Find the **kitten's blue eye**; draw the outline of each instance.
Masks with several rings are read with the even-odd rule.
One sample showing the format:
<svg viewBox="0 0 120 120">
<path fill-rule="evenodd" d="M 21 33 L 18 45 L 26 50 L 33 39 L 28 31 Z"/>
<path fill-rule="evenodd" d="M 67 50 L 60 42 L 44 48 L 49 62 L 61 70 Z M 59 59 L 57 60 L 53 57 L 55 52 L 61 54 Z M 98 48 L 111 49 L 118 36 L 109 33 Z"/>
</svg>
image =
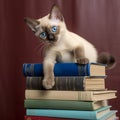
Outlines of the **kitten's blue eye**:
<svg viewBox="0 0 120 120">
<path fill-rule="evenodd" d="M 57 30 L 57 26 L 53 26 L 51 30 L 53 31 L 51 32 L 56 32 Z"/>
<path fill-rule="evenodd" d="M 45 32 L 41 32 L 43 33 L 40 33 L 40 37 L 43 39 L 45 39 L 47 36 Z"/>
</svg>

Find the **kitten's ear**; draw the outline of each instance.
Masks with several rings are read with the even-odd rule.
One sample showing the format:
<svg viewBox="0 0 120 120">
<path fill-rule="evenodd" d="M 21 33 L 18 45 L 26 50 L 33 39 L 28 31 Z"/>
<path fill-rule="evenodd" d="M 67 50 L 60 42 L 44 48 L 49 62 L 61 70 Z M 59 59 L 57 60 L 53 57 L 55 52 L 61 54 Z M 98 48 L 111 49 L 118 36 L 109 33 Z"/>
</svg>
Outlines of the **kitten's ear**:
<svg viewBox="0 0 120 120">
<path fill-rule="evenodd" d="M 63 16 L 58 6 L 54 5 L 53 6 L 51 10 L 49 18 L 53 20 L 65 21 L 64 20 Z"/>
<path fill-rule="evenodd" d="M 25 18 L 24 19 L 24 20 L 29 27 L 30 27 L 33 32 L 36 32 L 40 24 L 40 22 L 32 18 L 27 18 L 29 17 Z"/>
</svg>

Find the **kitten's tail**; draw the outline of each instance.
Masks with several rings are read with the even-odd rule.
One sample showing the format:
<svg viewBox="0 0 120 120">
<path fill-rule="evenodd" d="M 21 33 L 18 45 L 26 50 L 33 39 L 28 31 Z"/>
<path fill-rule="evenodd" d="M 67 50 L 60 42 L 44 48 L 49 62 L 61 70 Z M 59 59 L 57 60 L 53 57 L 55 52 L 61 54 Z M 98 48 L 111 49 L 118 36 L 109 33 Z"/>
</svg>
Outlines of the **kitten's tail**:
<svg viewBox="0 0 120 120">
<path fill-rule="evenodd" d="M 110 54 L 105 52 L 103 53 L 101 53 L 98 57 L 97 62 L 100 63 L 108 65 L 105 67 L 108 69 L 112 69 L 114 66 L 115 68 L 116 62 L 115 58 Z"/>
</svg>

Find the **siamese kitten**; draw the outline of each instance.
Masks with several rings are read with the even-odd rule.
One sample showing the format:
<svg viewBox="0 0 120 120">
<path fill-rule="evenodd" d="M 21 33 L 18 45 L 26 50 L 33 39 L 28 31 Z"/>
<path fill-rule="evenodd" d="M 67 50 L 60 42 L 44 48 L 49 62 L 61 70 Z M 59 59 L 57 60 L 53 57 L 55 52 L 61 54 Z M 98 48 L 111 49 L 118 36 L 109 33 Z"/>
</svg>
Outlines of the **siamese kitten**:
<svg viewBox="0 0 120 120">
<path fill-rule="evenodd" d="M 50 13 L 44 17 L 41 18 L 36 20 L 34 19 L 29 18 L 25 18 L 25 21 L 27 24 L 39 39 L 44 42 L 47 43 L 47 47 L 45 51 L 45 54 L 43 64 L 44 73 L 43 86 L 47 89 L 51 89 L 54 85 L 55 84 L 54 79 L 54 75 L 53 71 L 55 63 L 58 62 L 76 62 L 80 64 L 85 64 L 91 62 L 98 62 L 106 64 L 108 64 L 108 67 L 112 67 L 115 62 L 115 59 L 110 55 L 106 53 L 101 54 L 98 58 L 97 51 L 93 45 L 89 42 L 83 38 L 74 33 L 69 31 L 66 26 L 63 16 L 60 10 L 57 6 L 54 5 L 51 9 Z"/>
</svg>

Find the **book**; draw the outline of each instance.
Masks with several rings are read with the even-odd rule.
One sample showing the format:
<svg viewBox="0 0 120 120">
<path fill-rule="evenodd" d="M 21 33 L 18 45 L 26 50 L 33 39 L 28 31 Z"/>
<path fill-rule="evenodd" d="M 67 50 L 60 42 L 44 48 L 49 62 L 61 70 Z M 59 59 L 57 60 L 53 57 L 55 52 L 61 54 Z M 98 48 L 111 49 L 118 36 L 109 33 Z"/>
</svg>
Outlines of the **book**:
<svg viewBox="0 0 120 120">
<path fill-rule="evenodd" d="M 116 113 L 118 111 L 114 110 L 112 110 L 106 114 L 99 119 L 97 120 L 117 120 Z"/>
<path fill-rule="evenodd" d="M 65 91 L 49 90 L 25 90 L 25 98 L 28 99 L 49 99 L 64 100 L 72 100 L 87 101 L 98 101 L 103 100 L 116 98 L 116 95 L 115 95 L 117 91 L 115 90 L 98 91 Z"/>
<path fill-rule="evenodd" d="M 50 117 L 65 118 L 80 119 L 86 119 L 95 120 L 99 119 L 110 112 L 110 106 L 105 106 L 107 107 L 103 107 L 97 110 L 93 111 L 86 111 L 70 110 L 61 110 L 45 109 L 26 109 L 26 115 L 35 116 L 43 116 Z"/>
<path fill-rule="evenodd" d="M 81 64 L 81 65 L 77 63 L 56 63 L 54 67 L 54 75 L 57 76 L 104 76 L 106 75 L 105 70 L 105 65 L 96 63 Z M 23 66 L 23 72 L 24 76 L 44 76 L 43 71 L 43 64 L 39 63 L 24 63 Z"/>
<path fill-rule="evenodd" d="M 73 118 L 75 119 L 70 118 L 66 119 L 68 118 L 63 118 L 59 117 L 59 118 L 52 117 L 48 117 L 44 116 L 45 117 L 41 116 L 25 116 L 25 120 L 84 120 L 82 119 L 77 119 Z M 116 114 L 117 111 L 113 111 L 113 110 L 109 112 L 99 119 L 96 120 L 118 120 L 120 119 L 117 119 Z M 89 120 L 91 119 L 86 119 Z M 93 120 L 93 119 L 92 118 L 92 120 Z"/>
<path fill-rule="evenodd" d="M 82 91 L 86 90 L 84 91 L 93 90 L 103 90 L 107 89 L 105 87 L 105 77 L 94 77 L 78 76 L 72 76 L 70 77 L 55 77 L 55 84 L 53 88 L 50 90 L 66 90 L 70 91 L 68 90 L 75 91 Z M 37 90 L 45 90 L 42 85 L 42 83 L 43 77 L 28 77 L 30 76 L 26 77 L 26 89 Z"/>
<path fill-rule="evenodd" d="M 95 102 L 87 101 L 89 102 L 81 101 L 65 100 L 44 100 L 46 99 L 42 100 L 28 99 L 27 98 L 24 102 L 24 107 L 28 109 L 29 108 L 44 109 L 54 109 L 69 110 L 81 110 L 90 111 L 90 110 L 92 111 L 100 108 L 105 106 L 104 101 L 93 101 Z"/>
<path fill-rule="evenodd" d="M 23 120 L 79 120 L 77 119 L 72 119 L 68 118 L 70 119 L 65 118 L 61 118 L 49 117 L 37 116 L 25 116 L 25 119 Z M 81 120 L 83 119 L 78 119 Z"/>
</svg>

